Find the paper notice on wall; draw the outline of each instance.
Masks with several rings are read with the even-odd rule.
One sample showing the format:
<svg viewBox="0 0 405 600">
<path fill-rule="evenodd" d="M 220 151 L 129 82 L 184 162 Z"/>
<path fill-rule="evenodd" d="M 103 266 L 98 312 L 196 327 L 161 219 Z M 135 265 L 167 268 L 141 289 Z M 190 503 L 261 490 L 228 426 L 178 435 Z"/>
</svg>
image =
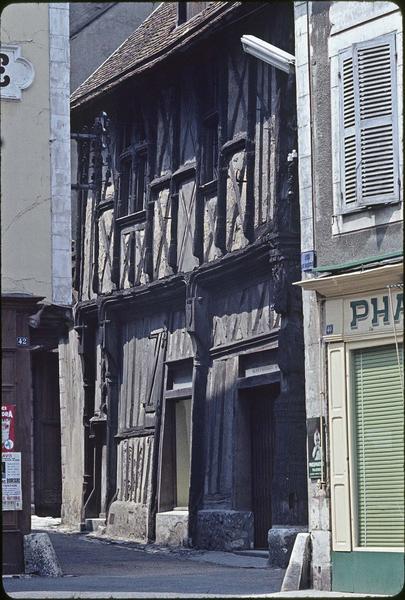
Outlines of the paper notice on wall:
<svg viewBox="0 0 405 600">
<path fill-rule="evenodd" d="M 22 498 L 21 475 L 21 452 L 2 452 L 2 510 L 5 511 L 22 510 Z"/>
<path fill-rule="evenodd" d="M 1 405 L 2 423 L 2 452 L 10 452 L 14 449 L 15 443 L 15 414 L 16 406 L 12 404 Z"/>
</svg>

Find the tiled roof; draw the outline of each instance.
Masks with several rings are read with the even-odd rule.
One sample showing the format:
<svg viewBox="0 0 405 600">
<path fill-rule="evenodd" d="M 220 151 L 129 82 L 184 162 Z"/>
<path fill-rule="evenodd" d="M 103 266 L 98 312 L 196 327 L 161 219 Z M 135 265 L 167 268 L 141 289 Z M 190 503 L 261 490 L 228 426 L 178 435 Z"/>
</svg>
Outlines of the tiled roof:
<svg viewBox="0 0 405 600">
<path fill-rule="evenodd" d="M 177 16 L 177 2 L 169 2 L 165 1 L 160 4 L 149 16 L 97 70 L 74 91 L 71 97 L 71 105 L 73 109 L 110 90 L 117 85 L 135 74 L 144 71 L 185 45 L 202 32 L 212 29 L 223 17 L 242 5 L 242 2 L 212 2 L 201 12 L 176 28 Z M 259 3 L 244 3 L 247 8 Z"/>
</svg>

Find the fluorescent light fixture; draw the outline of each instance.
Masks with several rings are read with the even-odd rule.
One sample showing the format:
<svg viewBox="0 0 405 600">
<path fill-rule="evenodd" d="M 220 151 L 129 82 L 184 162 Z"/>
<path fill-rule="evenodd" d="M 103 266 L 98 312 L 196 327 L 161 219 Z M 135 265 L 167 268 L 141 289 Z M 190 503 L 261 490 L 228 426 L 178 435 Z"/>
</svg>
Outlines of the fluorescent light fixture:
<svg viewBox="0 0 405 600">
<path fill-rule="evenodd" d="M 295 66 L 295 57 L 292 55 L 261 39 L 251 35 L 243 35 L 241 38 L 243 49 L 246 53 L 250 54 L 263 61 L 287 73 L 294 72 Z"/>
</svg>

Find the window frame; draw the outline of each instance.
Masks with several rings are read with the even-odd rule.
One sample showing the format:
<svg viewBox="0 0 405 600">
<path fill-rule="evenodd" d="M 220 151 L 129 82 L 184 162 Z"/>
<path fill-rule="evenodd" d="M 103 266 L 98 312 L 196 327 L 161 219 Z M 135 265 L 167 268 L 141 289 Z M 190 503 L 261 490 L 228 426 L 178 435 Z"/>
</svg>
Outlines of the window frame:
<svg viewBox="0 0 405 600">
<path fill-rule="evenodd" d="M 118 213 L 115 219 L 118 224 L 125 224 L 129 221 L 137 222 L 146 220 L 146 211 L 148 200 L 148 163 L 149 145 L 146 139 L 134 142 L 134 137 L 137 122 L 135 118 L 130 118 L 130 124 L 131 128 L 129 136 L 126 130 L 128 126 L 128 120 L 122 125 L 121 140 L 121 145 L 125 144 L 120 153 L 118 159 L 119 166 L 118 170 L 120 175 L 118 189 Z M 122 196 L 122 176 L 123 172 L 122 168 L 123 164 L 130 164 L 127 198 L 124 200 Z M 141 179 L 143 191 L 139 194 L 139 171 L 141 165 L 142 167 L 142 177 Z"/>
<path fill-rule="evenodd" d="M 219 74 L 217 66 L 208 61 L 204 63 L 202 70 L 205 76 L 206 85 L 201 90 L 200 110 L 201 138 L 201 178 L 200 185 L 203 187 L 216 184 L 218 180 L 219 170 L 220 142 L 219 144 L 219 124 L 220 120 L 219 107 Z"/>
<path fill-rule="evenodd" d="M 219 120 L 218 113 L 219 112 L 215 111 L 203 117 L 202 122 L 202 132 L 203 136 L 202 143 L 202 184 L 204 185 L 218 181 L 219 140 L 218 131 Z"/>
<path fill-rule="evenodd" d="M 337 209 L 339 215 L 347 215 L 373 208 L 383 207 L 400 203 L 401 199 L 400 177 L 399 142 L 398 117 L 398 92 L 397 71 L 398 65 L 396 43 L 397 32 L 394 31 L 358 42 L 339 50 L 337 54 L 337 66 L 339 86 L 338 91 L 338 153 L 339 163 L 338 174 L 339 180 Z M 391 118 L 392 125 L 394 164 L 394 180 L 395 190 L 393 195 L 387 199 L 387 195 L 380 195 L 372 199 L 368 198 L 363 201 L 361 186 L 361 170 L 357 175 L 355 200 L 348 205 L 345 200 L 345 136 L 343 90 L 343 61 L 350 57 L 353 62 L 353 78 L 355 113 L 354 129 L 356 149 L 356 163 L 361 158 L 360 141 L 361 131 L 368 128 L 361 125 L 359 110 L 359 89 L 357 83 L 357 53 L 359 49 L 370 47 L 384 43 L 389 44 L 394 59 L 391 63 L 392 107 Z M 374 119 L 377 123 L 382 118 L 378 117 Z"/>
<path fill-rule="evenodd" d="M 207 8 L 208 2 L 195 2 L 178 1 L 177 4 L 177 20 L 176 25 L 177 27 L 187 22 L 191 19 L 199 14 Z"/>
</svg>

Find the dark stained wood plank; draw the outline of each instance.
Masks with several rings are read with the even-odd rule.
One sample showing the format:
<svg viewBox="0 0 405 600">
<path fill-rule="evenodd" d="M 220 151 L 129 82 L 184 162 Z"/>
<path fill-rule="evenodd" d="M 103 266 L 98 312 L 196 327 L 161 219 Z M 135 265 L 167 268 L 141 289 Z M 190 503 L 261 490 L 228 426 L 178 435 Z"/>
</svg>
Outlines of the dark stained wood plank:
<svg viewBox="0 0 405 600">
<path fill-rule="evenodd" d="M 183 181 L 179 186 L 178 217 L 178 244 L 177 248 L 178 266 L 178 271 L 190 271 L 199 265 L 199 261 L 193 254 L 193 248 L 195 225 L 195 208 L 196 188 L 195 179 Z"/>
<path fill-rule="evenodd" d="M 172 270 L 169 264 L 170 227 L 171 213 L 171 201 L 169 188 L 163 188 L 157 192 L 154 204 L 153 231 L 153 254 L 154 278 L 157 279 L 164 277 L 172 273 Z"/>
</svg>

